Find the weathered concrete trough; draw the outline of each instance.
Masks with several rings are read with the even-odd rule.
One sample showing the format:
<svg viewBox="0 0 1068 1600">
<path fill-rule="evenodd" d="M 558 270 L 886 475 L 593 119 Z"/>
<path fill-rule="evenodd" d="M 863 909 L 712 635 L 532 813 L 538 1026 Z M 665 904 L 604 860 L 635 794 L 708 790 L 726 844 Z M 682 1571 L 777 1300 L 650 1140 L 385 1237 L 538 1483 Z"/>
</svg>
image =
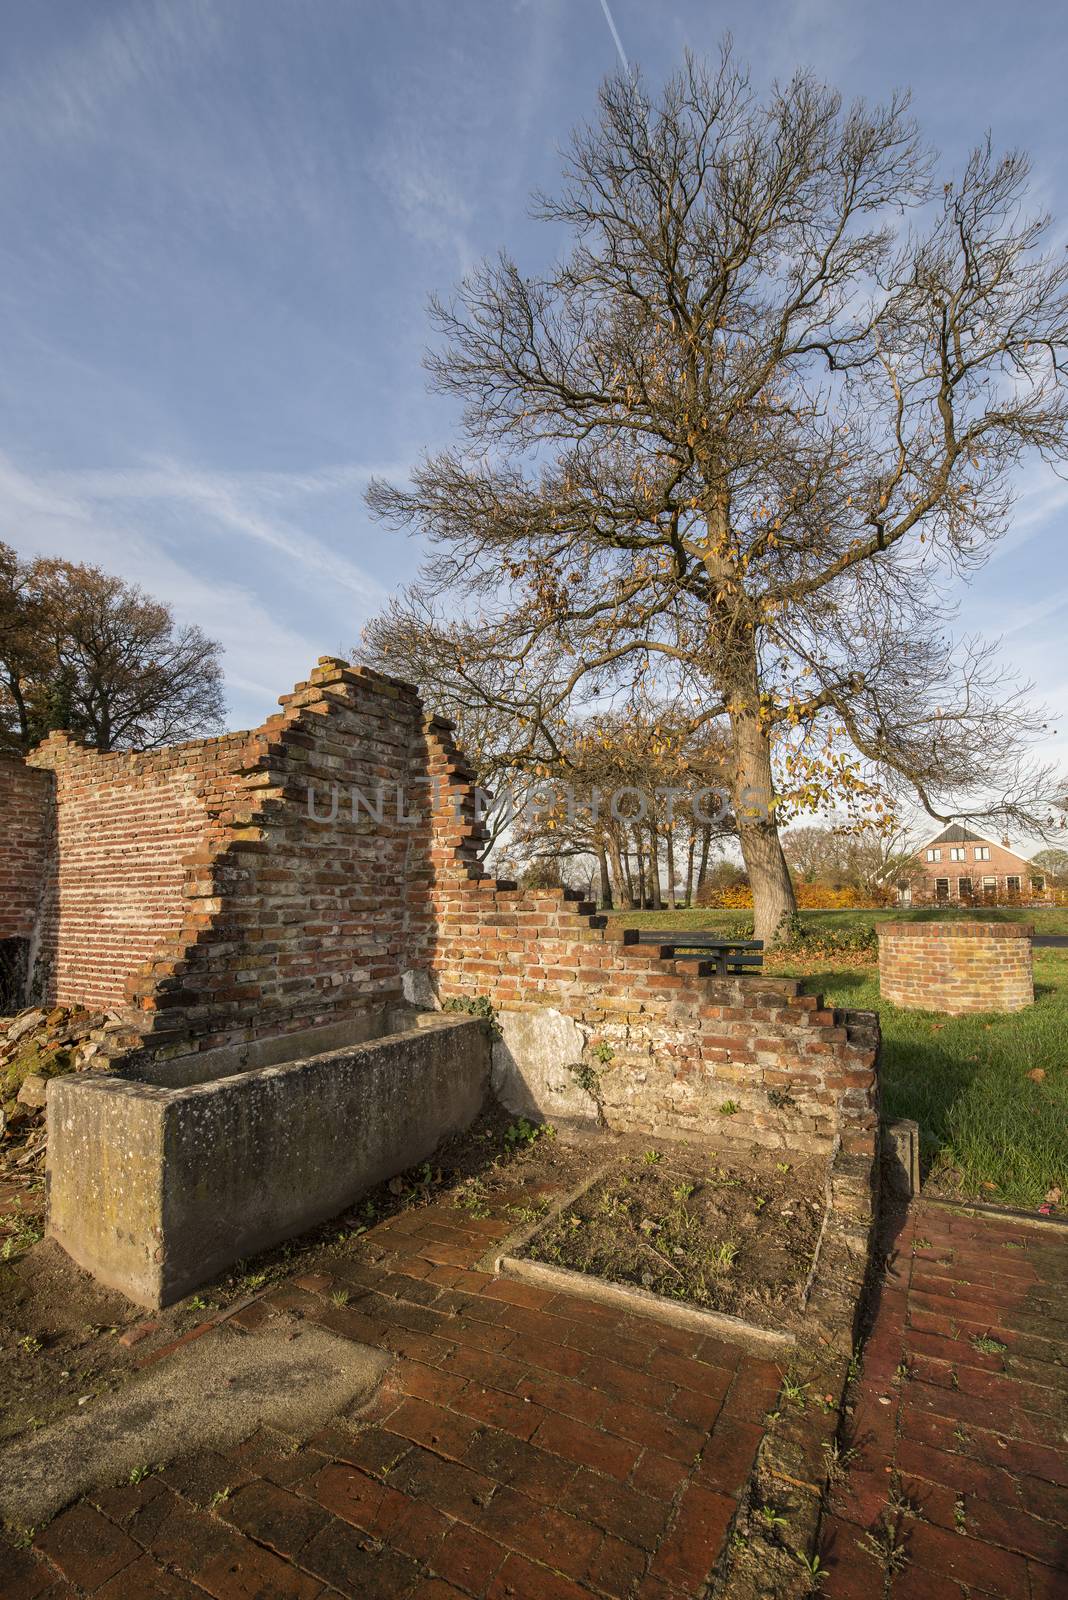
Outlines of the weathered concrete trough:
<svg viewBox="0 0 1068 1600">
<path fill-rule="evenodd" d="M 361 1042 L 344 1042 L 323 1031 L 155 1063 L 133 1075 L 76 1075 L 53 1079 L 48 1086 L 48 1231 L 77 1263 L 139 1304 L 159 1308 L 191 1292 L 232 1263 L 331 1218 L 370 1188 L 430 1155 L 443 1137 L 468 1127 L 482 1107 L 489 1085 L 491 1045 L 488 1027 L 477 1019 L 382 1014 L 353 1028 Z"/>
</svg>

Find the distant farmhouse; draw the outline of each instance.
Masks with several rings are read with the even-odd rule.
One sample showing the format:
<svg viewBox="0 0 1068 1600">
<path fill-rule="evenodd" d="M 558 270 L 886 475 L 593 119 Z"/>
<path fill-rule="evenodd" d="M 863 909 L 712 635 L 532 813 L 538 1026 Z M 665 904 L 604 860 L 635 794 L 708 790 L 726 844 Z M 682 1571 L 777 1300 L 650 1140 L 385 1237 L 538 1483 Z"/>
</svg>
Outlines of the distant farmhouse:
<svg viewBox="0 0 1068 1600">
<path fill-rule="evenodd" d="M 972 832 L 959 824 L 952 824 L 920 848 L 915 855 L 916 869 L 909 882 L 898 885 L 902 904 L 955 901 L 966 904 L 1007 902 L 1043 897 L 1046 889 L 1045 874 L 1011 849 L 1007 839 L 998 842 Z"/>
</svg>

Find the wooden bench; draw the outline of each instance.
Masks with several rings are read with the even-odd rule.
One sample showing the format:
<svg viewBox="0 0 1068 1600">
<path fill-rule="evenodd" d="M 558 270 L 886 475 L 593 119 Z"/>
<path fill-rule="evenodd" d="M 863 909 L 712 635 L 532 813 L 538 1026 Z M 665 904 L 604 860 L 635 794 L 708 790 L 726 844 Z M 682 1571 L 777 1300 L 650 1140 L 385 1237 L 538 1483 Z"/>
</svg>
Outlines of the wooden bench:
<svg viewBox="0 0 1068 1600">
<path fill-rule="evenodd" d="M 763 942 L 759 940 L 726 939 L 719 935 L 699 930 L 640 929 L 627 931 L 631 937 L 626 941 L 646 946 L 657 946 L 662 958 L 708 962 L 713 965 L 717 976 L 745 974 L 763 967 Z"/>
</svg>

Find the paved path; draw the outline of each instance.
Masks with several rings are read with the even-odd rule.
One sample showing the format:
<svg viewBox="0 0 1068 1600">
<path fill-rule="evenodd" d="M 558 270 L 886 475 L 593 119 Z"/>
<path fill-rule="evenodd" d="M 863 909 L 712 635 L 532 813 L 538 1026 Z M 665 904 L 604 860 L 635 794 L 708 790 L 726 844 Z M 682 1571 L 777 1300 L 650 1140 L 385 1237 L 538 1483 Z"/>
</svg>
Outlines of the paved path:
<svg viewBox="0 0 1068 1600">
<path fill-rule="evenodd" d="M 833 1512 L 824 1522 L 825 1600 L 980 1600 L 1064 1600 L 1068 1595 L 1068 1228 L 1052 1224 L 1039 1227 L 923 1204 L 914 1207 L 898 1238 L 865 1357 L 850 1437 L 856 1453 L 833 1496 Z"/>
<path fill-rule="evenodd" d="M 357 1432 L 337 1424 L 302 1445 L 262 1432 L 228 1453 L 204 1451 L 144 1480 L 92 1494 L 37 1533 L 29 1550 L 0 1550 L 3 1600 L 53 1600 L 86 1592 L 105 1600 L 308 1599 L 340 1595 L 367 1600 L 617 1600 L 693 1600 L 722 1551 L 782 1376 L 777 1366 L 715 1340 L 472 1270 L 479 1255 L 516 1225 L 503 1203 L 483 1219 L 441 1204 L 399 1214 L 366 1234 L 355 1259 L 339 1258 L 335 1276 L 298 1276 L 204 1339 L 247 1338 L 274 1310 L 305 1316 L 346 1337 L 383 1347 L 398 1357 L 385 1393 Z"/>
</svg>

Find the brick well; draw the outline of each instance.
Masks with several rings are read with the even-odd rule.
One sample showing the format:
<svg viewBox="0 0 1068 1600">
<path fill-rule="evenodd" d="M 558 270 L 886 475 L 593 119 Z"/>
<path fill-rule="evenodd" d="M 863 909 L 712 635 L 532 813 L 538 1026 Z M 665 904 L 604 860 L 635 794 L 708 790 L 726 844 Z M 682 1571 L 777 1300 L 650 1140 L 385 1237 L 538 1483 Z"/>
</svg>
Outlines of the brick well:
<svg viewBox="0 0 1068 1600">
<path fill-rule="evenodd" d="M 947 922 L 891 922 L 879 928 L 880 991 L 883 999 L 907 1009 L 938 1011 L 953 1015 L 978 1012 L 1010 1012 L 1033 1004 L 1032 948 L 1033 926 L 1019 923 Z"/>
</svg>

